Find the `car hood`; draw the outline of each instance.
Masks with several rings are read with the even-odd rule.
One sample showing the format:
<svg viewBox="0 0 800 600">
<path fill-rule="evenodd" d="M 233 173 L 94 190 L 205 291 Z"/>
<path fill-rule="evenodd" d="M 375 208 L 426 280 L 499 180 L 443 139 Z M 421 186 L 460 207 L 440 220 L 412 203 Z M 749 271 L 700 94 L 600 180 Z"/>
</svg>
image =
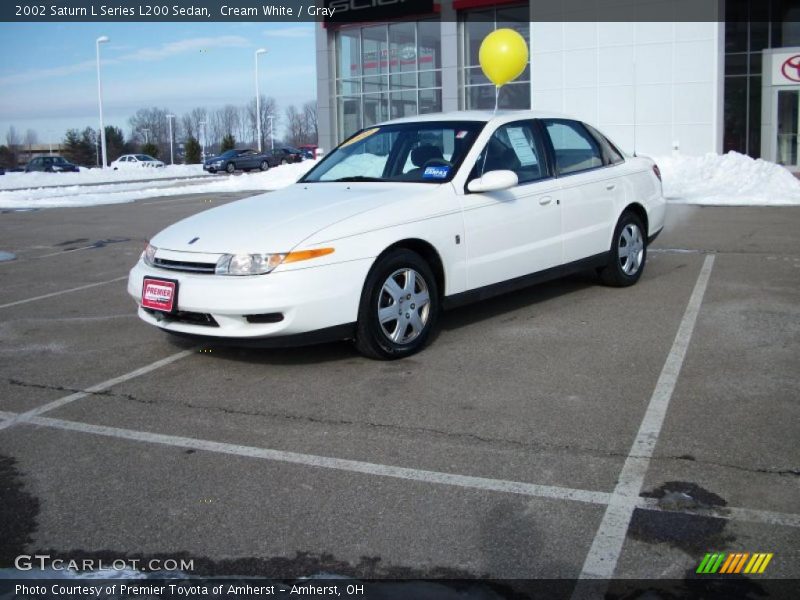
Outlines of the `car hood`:
<svg viewBox="0 0 800 600">
<path fill-rule="evenodd" d="M 439 186 L 435 184 L 405 183 L 360 182 L 356 183 L 329 183 L 295 184 L 287 188 L 237 201 L 194 215 L 167 228 L 152 238 L 151 243 L 158 248 L 175 251 L 206 253 L 240 253 L 287 252 L 312 235 L 334 224 L 368 211 L 409 198 L 409 194 L 433 193 Z"/>
</svg>

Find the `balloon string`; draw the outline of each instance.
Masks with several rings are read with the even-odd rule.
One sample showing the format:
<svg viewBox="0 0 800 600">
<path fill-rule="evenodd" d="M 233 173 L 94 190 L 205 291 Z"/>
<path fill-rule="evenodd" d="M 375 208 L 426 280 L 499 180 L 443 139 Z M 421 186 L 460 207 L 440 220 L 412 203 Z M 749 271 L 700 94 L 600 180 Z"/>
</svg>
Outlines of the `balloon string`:
<svg viewBox="0 0 800 600">
<path fill-rule="evenodd" d="M 485 171 L 485 166 L 488 155 L 489 143 L 491 142 L 491 138 L 484 151 L 484 155 L 483 162 L 481 170 L 481 179 Z M 495 86 L 495 103 L 493 115 L 494 116 L 496 115 L 498 108 L 498 102 L 499 96 L 500 86 Z"/>
</svg>

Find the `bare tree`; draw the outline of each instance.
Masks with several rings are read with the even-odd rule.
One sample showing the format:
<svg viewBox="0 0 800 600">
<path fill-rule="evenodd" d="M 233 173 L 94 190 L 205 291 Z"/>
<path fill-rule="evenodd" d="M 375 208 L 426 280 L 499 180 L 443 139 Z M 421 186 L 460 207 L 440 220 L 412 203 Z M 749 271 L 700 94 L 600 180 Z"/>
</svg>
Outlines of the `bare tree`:
<svg viewBox="0 0 800 600">
<path fill-rule="evenodd" d="M 273 121 L 277 121 L 277 104 L 274 98 L 261 95 L 260 100 L 260 113 L 259 118 L 261 122 L 262 148 L 269 148 L 269 117 L 273 116 Z M 255 98 L 248 105 L 248 119 L 254 145 L 258 144 L 257 135 L 256 106 Z"/>
<path fill-rule="evenodd" d="M 229 104 L 214 111 L 211 117 L 212 144 L 219 144 L 224 137 L 229 135 L 236 137 L 237 131 L 239 124 L 239 111 L 237 107 Z"/>
<path fill-rule="evenodd" d="M 32 146 L 38 143 L 38 139 L 37 132 L 34 130 L 29 128 L 26 131 L 24 139 L 25 145 L 27 146 L 29 155 L 32 149 Z"/>
<path fill-rule="evenodd" d="M 318 125 L 317 106 L 316 101 L 308 101 L 303 106 L 303 116 L 306 134 L 306 138 L 304 143 L 311 144 L 318 144 Z"/>
<path fill-rule="evenodd" d="M 149 108 L 140 109 L 128 120 L 132 130 L 131 139 L 141 144 L 148 142 L 157 146 L 162 156 L 168 155 L 169 151 L 169 131 L 167 115 L 170 110 L 154 107 Z"/>
<path fill-rule="evenodd" d="M 193 138 L 200 142 L 208 144 L 208 141 L 204 140 L 204 135 L 214 136 L 212 131 L 213 121 L 209 123 L 208 110 L 204 107 L 195 107 L 190 111 L 182 115 L 180 119 L 181 126 L 180 127 L 183 141 Z M 204 128 L 202 122 L 207 122 Z"/>
<path fill-rule="evenodd" d="M 20 138 L 16 130 L 13 126 L 9 126 L 6 135 L 6 145 L 12 152 L 16 150 L 20 144 Z"/>
</svg>

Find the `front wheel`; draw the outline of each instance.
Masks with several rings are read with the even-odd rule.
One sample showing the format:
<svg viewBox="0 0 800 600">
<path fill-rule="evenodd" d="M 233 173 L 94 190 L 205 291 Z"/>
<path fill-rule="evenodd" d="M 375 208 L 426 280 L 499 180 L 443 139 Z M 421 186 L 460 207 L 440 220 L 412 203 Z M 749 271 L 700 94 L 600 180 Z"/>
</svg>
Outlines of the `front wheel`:
<svg viewBox="0 0 800 600">
<path fill-rule="evenodd" d="M 260 167 L 261 171 L 266 171 L 269 169 L 269 165 L 267 161 L 265 160 L 260 163 Z"/>
<path fill-rule="evenodd" d="M 616 287 L 625 287 L 635 284 L 640 278 L 645 266 L 647 254 L 646 231 L 641 219 L 633 212 L 627 211 L 622 214 L 614 232 L 608 265 L 602 268 L 599 273 L 604 284 Z"/>
<path fill-rule="evenodd" d="M 355 340 L 356 348 L 366 357 L 383 360 L 402 358 L 418 352 L 425 344 L 435 326 L 439 309 L 439 293 L 436 280 L 428 264 L 415 252 L 401 249 L 386 255 L 375 264 L 367 278 L 361 297 Z"/>
</svg>

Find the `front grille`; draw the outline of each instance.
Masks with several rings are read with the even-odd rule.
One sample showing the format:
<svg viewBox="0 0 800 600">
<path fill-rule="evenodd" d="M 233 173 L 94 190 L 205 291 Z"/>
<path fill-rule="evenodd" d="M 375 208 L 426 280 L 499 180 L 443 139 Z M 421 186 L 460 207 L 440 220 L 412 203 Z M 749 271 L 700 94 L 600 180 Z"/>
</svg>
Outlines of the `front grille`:
<svg viewBox="0 0 800 600">
<path fill-rule="evenodd" d="M 169 270 L 196 273 L 205 273 L 214 274 L 217 265 L 213 263 L 208 263 L 181 261 L 170 260 L 156 257 L 153 261 L 153 265 L 156 267 Z"/>
<path fill-rule="evenodd" d="M 220 327 L 211 314 L 186 311 L 176 311 L 172 313 L 164 313 L 144 308 L 145 312 L 151 314 L 158 320 L 164 320 L 174 322 L 180 322 L 195 325 L 213 327 Z"/>
</svg>

